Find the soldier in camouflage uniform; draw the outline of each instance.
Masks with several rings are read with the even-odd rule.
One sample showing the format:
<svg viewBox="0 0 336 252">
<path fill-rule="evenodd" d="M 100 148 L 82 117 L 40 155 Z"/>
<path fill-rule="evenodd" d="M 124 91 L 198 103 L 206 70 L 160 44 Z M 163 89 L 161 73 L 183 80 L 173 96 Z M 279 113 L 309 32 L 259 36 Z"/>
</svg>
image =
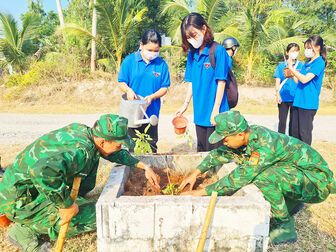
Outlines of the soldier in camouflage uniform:
<svg viewBox="0 0 336 252">
<path fill-rule="evenodd" d="M 41 235 L 48 234 L 51 240 L 57 239 L 60 226 L 70 221 L 67 237 L 71 237 L 81 233 L 96 230 L 96 223 L 95 202 L 87 200 L 83 196 L 95 187 L 97 171 L 100 156 L 110 161 L 146 170 L 145 175 L 155 187 L 159 187 L 156 175 L 148 165 L 131 156 L 127 150 L 121 148 L 121 144 L 134 149 L 134 142 L 127 133 L 127 119 L 116 115 L 102 115 L 92 128 L 82 124 L 74 123 L 44 135 L 25 148 L 14 160 L 4 173 L 3 179 L 0 183 L 0 213 L 4 214 L 15 223 L 11 228 L 8 234 L 8 239 L 15 245 L 25 251 L 41 251 L 46 250 L 48 246 L 39 239 Z M 75 203 L 70 196 L 74 177 L 82 177 L 78 197 Z"/>
<path fill-rule="evenodd" d="M 316 203 L 324 201 L 330 193 L 336 193 L 336 183 L 332 172 L 320 154 L 310 146 L 295 138 L 272 131 L 264 127 L 256 125 L 249 126 L 243 116 L 237 111 L 228 111 L 215 116 L 216 125 L 215 132 L 208 138 L 211 144 L 223 140 L 224 146 L 211 151 L 192 174 L 181 183 L 180 190 L 190 183 L 191 190 L 196 180 L 196 177 L 212 168 L 234 160 L 237 166 L 230 174 L 204 189 L 183 193 L 197 196 L 210 195 L 212 191 L 217 191 L 219 195 L 231 194 L 249 183 L 255 184 L 262 192 L 265 198 L 271 205 L 271 222 L 270 239 L 273 244 L 288 242 L 293 242 L 297 240 L 292 213 L 303 202 Z"/>
</svg>

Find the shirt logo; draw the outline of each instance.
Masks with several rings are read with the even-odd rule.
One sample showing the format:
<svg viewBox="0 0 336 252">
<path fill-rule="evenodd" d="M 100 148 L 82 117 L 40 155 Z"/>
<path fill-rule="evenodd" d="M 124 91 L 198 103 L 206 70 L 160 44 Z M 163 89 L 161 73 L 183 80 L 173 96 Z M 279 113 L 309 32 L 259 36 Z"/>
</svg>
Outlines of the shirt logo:
<svg viewBox="0 0 336 252">
<path fill-rule="evenodd" d="M 204 66 L 208 69 L 209 68 L 211 64 L 209 63 L 204 63 Z"/>
<path fill-rule="evenodd" d="M 160 74 L 161 73 L 153 72 L 156 77 L 158 77 Z"/>
<path fill-rule="evenodd" d="M 259 161 L 260 155 L 258 152 L 253 151 L 249 159 L 249 163 L 252 165 L 257 165 Z"/>
<path fill-rule="evenodd" d="M 309 66 L 306 70 L 308 71 L 310 68 Z"/>
</svg>

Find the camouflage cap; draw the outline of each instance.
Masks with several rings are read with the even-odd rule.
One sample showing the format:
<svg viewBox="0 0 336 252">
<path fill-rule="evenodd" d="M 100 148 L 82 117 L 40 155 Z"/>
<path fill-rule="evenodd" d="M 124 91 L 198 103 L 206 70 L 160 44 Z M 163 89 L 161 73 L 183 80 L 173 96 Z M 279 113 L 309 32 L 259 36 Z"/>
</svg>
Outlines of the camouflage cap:
<svg viewBox="0 0 336 252">
<path fill-rule="evenodd" d="M 127 126 L 128 122 L 129 121 L 125 118 L 117 115 L 111 114 L 105 114 L 107 115 L 102 115 L 98 121 L 97 120 L 96 125 L 97 126 L 93 127 L 92 132 L 98 137 L 111 141 L 115 141 L 120 143 L 126 146 L 131 149 L 133 149 L 135 145 L 135 143 L 132 139 L 128 134 Z"/>
<path fill-rule="evenodd" d="M 225 138 L 226 136 L 230 136 L 235 135 L 244 131 L 248 126 L 248 124 L 244 117 L 241 115 L 239 111 L 228 111 L 219 114 L 214 118 L 216 123 L 215 131 L 210 135 L 209 140 L 210 143 L 213 144 L 218 142 Z"/>
</svg>

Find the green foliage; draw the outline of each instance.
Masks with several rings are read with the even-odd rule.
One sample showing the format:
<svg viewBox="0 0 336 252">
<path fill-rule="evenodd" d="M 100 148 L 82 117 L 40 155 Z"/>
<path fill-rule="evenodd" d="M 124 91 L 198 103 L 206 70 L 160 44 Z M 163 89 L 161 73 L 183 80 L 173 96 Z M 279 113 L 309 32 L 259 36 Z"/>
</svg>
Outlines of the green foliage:
<svg viewBox="0 0 336 252">
<path fill-rule="evenodd" d="M 162 190 L 162 193 L 166 195 L 177 195 L 182 192 L 181 191 L 178 187 L 178 184 L 174 183 L 168 183 L 168 184 L 165 189 Z"/>
<path fill-rule="evenodd" d="M 54 53 L 48 53 L 43 61 L 33 61 L 30 66 L 29 70 L 22 74 L 18 73 L 4 77 L 4 83 L 6 87 L 23 87 L 31 85 L 39 85 L 47 83 L 51 81 L 56 82 L 66 81 L 73 80 L 78 80 L 82 79 L 85 75 L 82 68 L 79 63 L 76 62 L 72 55 L 65 55 L 53 52 Z"/>
<path fill-rule="evenodd" d="M 22 70 L 26 67 L 27 63 L 27 56 L 22 50 L 23 44 L 31 39 L 35 38 L 37 31 L 37 19 L 36 15 L 30 13 L 25 16 L 22 21 L 22 29 L 19 28 L 17 22 L 12 15 L 8 14 L 8 15 L 0 13 L 0 22 L 2 34 L 2 37 L 0 41 L 0 57 L 3 57 L 5 61 L 15 69 L 18 69 L 22 74 Z"/>
<path fill-rule="evenodd" d="M 152 150 L 150 145 L 148 141 L 150 141 L 153 139 L 147 133 L 148 130 L 151 125 L 149 123 L 142 134 L 139 130 L 135 130 L 137 138 L 133 138 L 136 144 L 134 150 L 134 151 L 137 157 L 138 156 L 142 154 L 152 153 Z"/>
<path fill-rule="evenodd" d="M 189 130 L 187 127 L 186 130 L 183 134 L 177 136 L 176 138 L 180 139 L 184 139 L 186 140 L 188 145 L 189 145 L 190 149 L 192 149 L 192 147 L 194 140 L 192 136 L 190 135 Z"/>
</svg>

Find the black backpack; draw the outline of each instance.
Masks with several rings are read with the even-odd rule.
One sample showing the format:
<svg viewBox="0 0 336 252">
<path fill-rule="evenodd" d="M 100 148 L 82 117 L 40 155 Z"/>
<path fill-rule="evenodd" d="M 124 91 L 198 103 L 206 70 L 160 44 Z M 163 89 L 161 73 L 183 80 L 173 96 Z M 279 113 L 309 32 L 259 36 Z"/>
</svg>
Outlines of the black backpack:
<svg viewBox="0 0 336 252">
<path fill-rule="evenodd" d="M 225 86 L 225 88 L 228 104 L 230 109 L 235 108 L 238 102 L 238 87 L 236 79 L 231 69 L 229 67 L 228 72 L 228 74 Z M 216 42 L 214 40 L 209 49 L 209 57 L 211 66 L 212 66 L 214 70 L 216 66 L 216 61 L 215 54 L 216 48 L 220 44 Z M 193 51 L 193 55 L 194 53 L 196 51 Z"/>
</svg>

